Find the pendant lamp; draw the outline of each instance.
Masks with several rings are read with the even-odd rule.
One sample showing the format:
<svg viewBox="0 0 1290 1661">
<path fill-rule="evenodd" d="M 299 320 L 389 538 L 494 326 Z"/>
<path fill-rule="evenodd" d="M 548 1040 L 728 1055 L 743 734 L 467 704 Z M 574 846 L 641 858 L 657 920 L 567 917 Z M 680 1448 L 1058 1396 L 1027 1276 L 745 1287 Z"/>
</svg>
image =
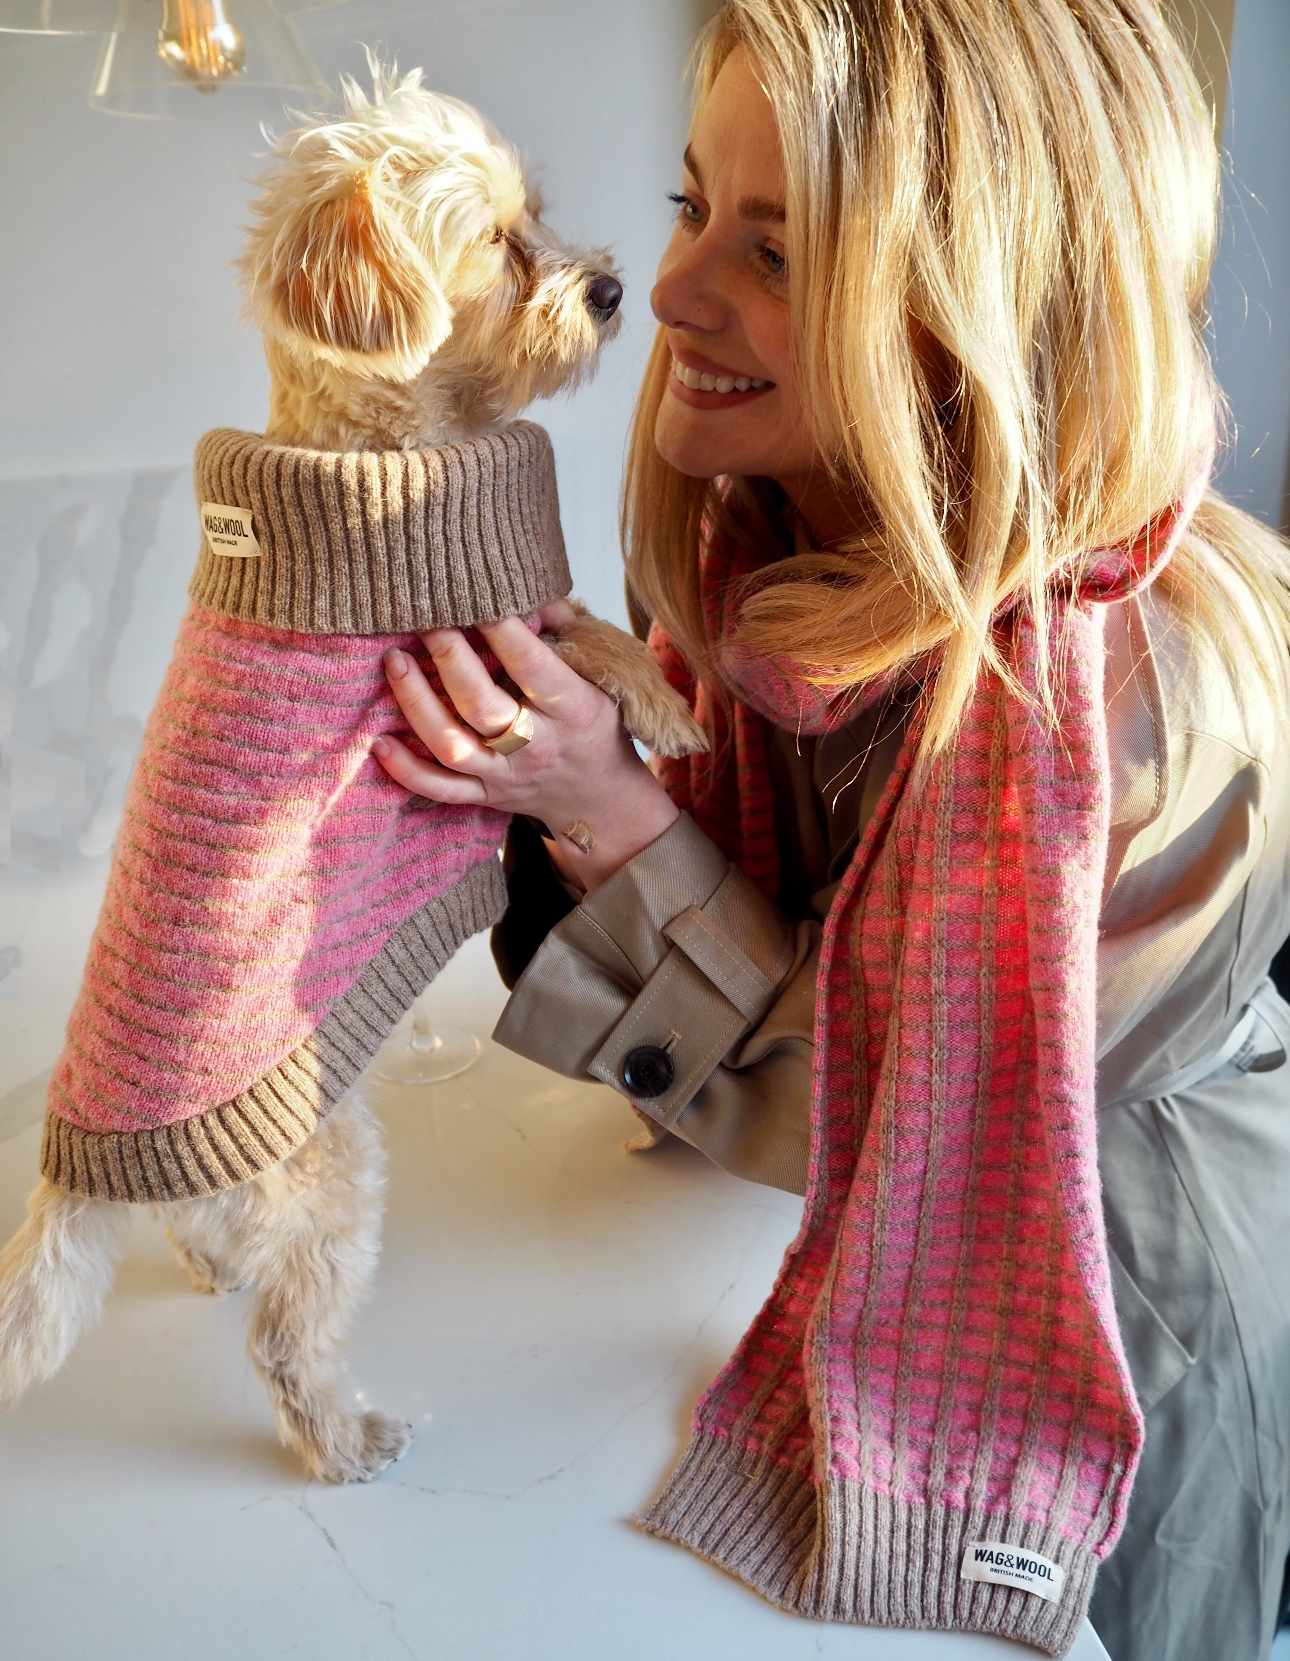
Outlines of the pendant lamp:
<svg viewBox="0 0 1290 1661">
<path fill-rule="evenodd" d="M 89 92 L 91 106 L 107 113 L 141 116 L 277 118 L 288 104 L 315 108 L 329 101 L 329 91 L 287 14 L 325 9 L 343 0 L 139 0 L 0 0 L 0 32 L 49 34 L 101 34 L 104 41 Z"/>
</svg>

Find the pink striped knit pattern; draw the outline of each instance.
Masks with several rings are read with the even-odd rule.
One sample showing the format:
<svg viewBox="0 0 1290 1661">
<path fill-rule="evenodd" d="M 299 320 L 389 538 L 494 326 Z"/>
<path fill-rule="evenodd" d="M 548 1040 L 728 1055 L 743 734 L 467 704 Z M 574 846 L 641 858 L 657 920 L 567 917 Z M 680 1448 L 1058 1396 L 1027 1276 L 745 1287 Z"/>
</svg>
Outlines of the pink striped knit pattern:
<svg viewBox="0 0 1290 1661">
<path fill-rule="evenodd" d="M 417 636 L 304 634 L 223 617 L 194 604 L 187 614 L 133 774 L 108 892 L 49 1097 L 51 1113 L 91 1132 L 131 1132 L 189 1119 L 240 1095 L 304 1041 L 403 922 L 479 863 L 496 856 L 506 818 L 487 808 L 430 804 L 389 780 L 369 752 L 375 735 L 408 730 L 386 686 L 380 654 L 393 644 L 426 661 Z"/>
<path fill-rule="evenodd" d="M 749 1472 L 772 1464 L 817 1487 L 849 1483 L 924 1517 L 947 1511 L 995 1518 L 1001 1537 L 1033 1524 L 1101 1558 L 1120 1533 L 1143 1431 L 1115 1320 L 1100 1204 L 1094 1119 L 1095 951 L 1109 812 L 1101 634 L 1093 601 L 1117 599 L 1149 579 L 1181 534 L 1182 510 L 1154 522 L 1135 543 L 1087 561 L 1077 594 L 1057 597 L 1051 625 L 1063 672 L 1056 729 L 984 673 L 957 738 L 917 789 L 910 781 L 926 700 L 914 709 L 907 746 L 827 917 L 817 995 L 811 1172 L 803 1222 L 766 1307 L 697 1409 L 694 1447 L 647 1523 L 731 1565 L 790 1606 L 819 1614 L 847 1594 L 819 1589 L 856 1544 L 828 1537 L 839 1513 L 823 1500 L 808 1512 L 775 1501 L 800 1543 L 806 1514 L 816 1533 L 791 1585 L 744 1566 L 775 1554 L 750 1544 L 752 1524 L 718 1523 L 687 1470 L 713 1470 L 714 1443 L 739 1451 Z M 830 700 L 778 666 L 739 663 L 730 715 L 717 708 L 714 755 L 663 764 L 671 794 L 766 894 L 776 895 L 778 870 L 766 750 L 767 724 L 820 732 L 857 712 L 855 691 Z M 708 638 L 728 638 L 750 557 L 710 535 L 701 558 Z M 1037 644 L 1030 616 L 1020 609 L 998 623 L 999 646 L 1022 687 L 1035 691 Z M 701 704 L 705 697 L 679 653 L 658 633 L 652 643 L 672 682 Z M 954 1605 L 957 1563 L 943 1595 Z"/>
</svg>

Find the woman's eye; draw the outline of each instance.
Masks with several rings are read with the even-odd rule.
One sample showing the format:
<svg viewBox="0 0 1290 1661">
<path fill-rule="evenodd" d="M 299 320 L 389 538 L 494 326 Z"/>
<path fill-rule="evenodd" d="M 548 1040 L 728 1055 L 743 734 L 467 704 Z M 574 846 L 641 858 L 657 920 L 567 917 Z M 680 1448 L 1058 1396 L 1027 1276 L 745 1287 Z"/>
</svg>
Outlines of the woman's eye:
<svg viewBox="0 0 1290 1661">
<path fill-rule="evenodd" d="M 769 246 L 763 245 L 758 250 L 766 274 L 777 281 L 781 281 L 787 277 L 788 268 L 786 258 L 781 254 Z"/>
<path fill-rule="evenodd" d="M 701 224 L 703 218 L 701 210 L 691 197 L 683 193 L 668 193 L 668 199 L 677 209 L 676 219 L 689 224 Z"/>
</svg>

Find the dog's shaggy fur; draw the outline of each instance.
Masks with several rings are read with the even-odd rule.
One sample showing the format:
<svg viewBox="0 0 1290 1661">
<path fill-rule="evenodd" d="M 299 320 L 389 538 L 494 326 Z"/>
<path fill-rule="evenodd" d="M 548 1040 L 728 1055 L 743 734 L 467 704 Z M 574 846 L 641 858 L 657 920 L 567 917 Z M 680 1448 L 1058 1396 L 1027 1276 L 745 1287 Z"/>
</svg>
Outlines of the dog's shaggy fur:
<svg viewBox="0 0 1290 1661">
<path fill-rule="evenodd" d="M 263 332 L 271 375 L 269 441 L 329 450 L 416 449 L 479 436 L 511 420 L 535 398 L 575 385 L 594 370 L 600 346 L 616 329 L 619 286 L 607 254 L 567 248 L 546 227 L 513 153 L 468 106 L 423 90 L 419 72 L 398 80 L 374 67 L 374 98 L 346 82 L 344 119 L 312 123 L 285 137 L 268 172 L 241 268 L 251 314 Z M 255 1287 L 248 1351 L 268 1390 L 283 1442 L 299 1451 L 310 1474 L 327 1481 L 368 1480 L 407 1449 L 410 1427 L 376 1413 L 355 1414 L 336 1385 L 335 1362 L 353 1309 L 371 1280 L 379 1250 L 384 1158 L 377 1125 L 357 1090 L 333 1109 L 309 1141 L 271 1170 L 214 1196 L 158 1206 L 176 1251 L 198 1290 L 212 1294 Z M 0 1258 L 0 1404 L 59 1369 L 80 1333 L 97 1320 L 119 1256 L 127 1206 L 68 1193 L 42 1180 L 30 1199 L 27 1219 Z M 707 747 L 704 734 L 637 641 L 577 608 L 555 645 L 567 662 L 618 700 L 628 729 L 659 753 L 682 754 Z"/>
<path fill-rule="evenodd" d="M 283 139 L 255 207 L 256 221 L 240 264 L 251 316 L 262 330 L 271 376 L 268 441 L 331 450 L 429 447 L 481 435 L 516 417 L 534 399 L 576 386 L 594 370 L 601 345 L 617 331 L 620 288 L 608 253 L 566 246 L 541 222 L 541 204 L 512 150 L 468 105 L 424 91 L 418 71 L 397 82 L 374 64 L 375 100 L 345 81 L 346 118 L 305 127 Z"/>
</svg>

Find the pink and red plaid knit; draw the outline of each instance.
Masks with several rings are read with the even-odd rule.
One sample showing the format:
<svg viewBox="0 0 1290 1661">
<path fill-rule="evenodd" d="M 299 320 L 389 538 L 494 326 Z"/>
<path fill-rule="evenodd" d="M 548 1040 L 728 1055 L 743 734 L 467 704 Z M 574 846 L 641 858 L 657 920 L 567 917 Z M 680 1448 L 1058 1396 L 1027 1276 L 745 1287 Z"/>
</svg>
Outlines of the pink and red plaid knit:
<svg viewBox="0 0 1290 1661">
<path fill-rule="evenodd" d="M 1094 1051 L 1097 926 L 1109 823 L 1100 603 L 1121 598 L 1150 579 L 1173 548 L 1188 515 L 1181 509 L 1157 520 L 1131 545 L 1093 558 L 1076 594 L 1056 595 L 1051 618 L 1053 657 L 1062 664 L 1056 726 L 983 671 L 955 742 L 912 782 L 928 695 L 914 707 L 904 750 L 826 918 L 817 994 L 811 1166 L 803 1221 L 768 1303 L 696 1411 L 693 1445 L 645 1524 L 716 1559 L 783 1604 L 820 1618 L 1003 1630 L 1061 1654 L 1077 1631 L 1095 1567 L 1121 1531 L 1143 1431 L 1112 1304 L 1096 1158 Z M 726 654 L 736 702 L 714 708 L 714 754 L 663 764 L 661 777 L 675 800 L 770 898 L 779 883 L 766 725 L 819 733 L 850 719 L 869 699 L 820 693 L 787 668 Z M 1050 1606 L 1026 1592 L 958 1580 L 958 1553 L 982 1537 L 1044 1551 L 1068 1570 L 1064 1603 Z M 753 557 L 711 534 L 702 553 L 701 581 L 709 639 L 728 640 Z M 996 625 L 1001 654 L 1023 690 L 1037 693 L 1037 638 L 1029 613 L 1018 607 Z M 677 650 L 657 631 L 651 643 L 670 678 L 704 713 L 710 702 Z"/>
</svg>

